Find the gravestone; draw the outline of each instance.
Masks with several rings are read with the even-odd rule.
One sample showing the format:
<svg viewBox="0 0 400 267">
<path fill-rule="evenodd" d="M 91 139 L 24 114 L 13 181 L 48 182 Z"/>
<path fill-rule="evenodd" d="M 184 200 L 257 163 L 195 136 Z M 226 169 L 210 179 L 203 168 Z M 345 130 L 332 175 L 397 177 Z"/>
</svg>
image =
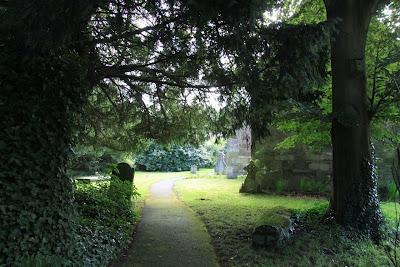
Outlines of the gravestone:
<svg viewBox="0 0 400 267">
<path fill-rule="evenodd" d="M 129 165 L 128 163 L 122 162 L 120 163 L 118 163 L 116 170 L 113 171 L 113 175 L 117 176 L 120 180 L 125 181 L 129 181 L 133 183 L 134 177 L 134 172 L 135 174 L 134 168 Z"/>
<path fill-rule="evenodd" d="M 191 172 L 192 174 L 196 174 L 197 170 L 197 166 L 195 165 L 191 165 Z"/>
<path fill-rule="evenodd" d="M 226 169 L 225 155 L 224 152 L 220 152 L 216 165 L 214 169 L 217 175 L 220 175 L 225 173 Z"/>
</svg>

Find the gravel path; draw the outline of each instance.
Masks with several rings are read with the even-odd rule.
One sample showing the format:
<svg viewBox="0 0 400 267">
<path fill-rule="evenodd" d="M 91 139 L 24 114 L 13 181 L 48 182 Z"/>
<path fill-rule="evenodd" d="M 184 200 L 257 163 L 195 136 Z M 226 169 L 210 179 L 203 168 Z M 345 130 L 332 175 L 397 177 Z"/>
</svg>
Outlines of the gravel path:
<svg viewBox="0 0 400 267">
<path fill-rule="evenodd" d="M 217 260 L 211 243 L 210 238 L 204 225 L 196 216 L 193 211 L 178 200 L 173 190 L 174 182 L 173 178 L 154 184 L 151 189 L 151 195 L 147 200 L 142 213 L 142 217 L 136 233 L 133 245 L 126 253 L 125 260 L 117 266 L 143 266 L 147 267 L 158 266 L 166 266 L 176 267 L 183 266 L 187 267 L 204 266 L 218 266 Z"/>
</svg>

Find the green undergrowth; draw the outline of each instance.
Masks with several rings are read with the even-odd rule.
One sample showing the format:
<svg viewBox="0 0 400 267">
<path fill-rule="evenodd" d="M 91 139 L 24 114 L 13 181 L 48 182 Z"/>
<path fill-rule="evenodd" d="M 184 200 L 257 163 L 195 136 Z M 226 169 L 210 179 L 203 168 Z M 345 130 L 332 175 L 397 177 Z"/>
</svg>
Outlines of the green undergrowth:
<svg viewBox="0 0 400 267">
<path fill-rule="evenodd" d="M 75 197 L 79 216 L 78 223 L 78 238 L 79 242 L 76 247 L 81 248 L 84 254 L 79 263 L 85 266 L 106 266 L 126 245 L 133 233 L 134 223 L 139 218 L 133 207 L 132 200 L 138 196 L 136 189 L 130 182 L 118 180 L 114 178 L 111 182 L 107 181 L 87 184 L 88 183 L 77 183 Z"/>
<path fill-rule="evenodd" d="M 220 179 L 210 178 L 186 179 L 177 182 L 175 188 L 180 198 L 198 214 L 205 223 L 212 238 L 214 246 L 222 266 L 390 266 L 383 248 L 375 245 L 370 241 L 361 239 L 335 225 L 320 224 L 320 218 L 328 206 L 328 201 L 322 198 L 277 196 L 273 195 L 262 195 L 242 194 L 238 192 L 243 179 L 229 180 L 222 177 Z M 273 250 L 255 249 L 251 246 L 251 234 L 261 215 L 270 210 L 276 209 L 278 206 L 288 210 L 294 210 L 302 215 L 304 221 L 308 222 L 305 230 L 301 231 L 287 244 L 280 249 Z M 389 221 L 395 218 L 395 208 L 393 203 L 383 203 L 382 210 Z"/>
<path fill-rule="evenodd" d="M 135 223 L 138 219 L 138 214 L 134 209 L 133 203 L 138 194 L 136 189 L 129 181 L 122 181 L 114 177 L 111 181 L 102 181 L 91 183 L 80 181 L 75 181 L 75 204 L 77 215 L 75 222 L 74 243 L 70 257 L 64 258 L 58 255 L 52 255 L 40 254 L 25 256 L 18 258 L 14 265 L 20 267 L 47 267 L 76 266 L 107 266 L 122 250 L 128 243 L 133 233 Z"/>
</svg>

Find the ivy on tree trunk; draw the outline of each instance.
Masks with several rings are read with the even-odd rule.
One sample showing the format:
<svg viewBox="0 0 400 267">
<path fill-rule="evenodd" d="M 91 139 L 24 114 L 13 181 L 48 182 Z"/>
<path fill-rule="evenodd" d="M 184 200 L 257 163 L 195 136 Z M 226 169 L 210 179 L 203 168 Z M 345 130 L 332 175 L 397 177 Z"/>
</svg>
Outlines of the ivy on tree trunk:
<svg viewBox="0 0 400 267">
<path fill-rule="evenodd" d="M 333 196 L 331 202 L 331 206 L 335 219 L 338 223 L 364 231 L 374 239 L 379 241 L 379 230 L 382 220 L 377 193 L 377 181 L 373 151 L 370 141 L 370 122 L 371 118 L 368 110 L 366 72 L 365 65 L 365 48 L 368 29 L 371 18 L 376 8 L 377 0 L 366 1 L 362 0 L 333 0 L 326 2 L 328 19 L 336 22 L 337 33 L 333 34 L 331 42 L 332 81 L 333 95 L 333 119 L 331 132 L 333 148 Z"/>
<path fill-rule="evenodd" d="M 71 143 L 71 121 L 73 113 L 79 111 L 90 90 L 88 61 L 79 48 L 78 37 L 86 20 L 95 6 L 90 0 L 83 4 L 71 3 L 67 1 L 49 1 L 45 3 L 39 3 L 28 1 L 11 1 L 0 16 L 1 33 L 0 42 L 0 86 L 1 90 L 0 111 L 0 230 L 0 263 L 11 264 L 17 257 L 38 254 L 54 254 L 68 257 L 71 253 L 75 236 L 73 224 L 75 213 L 73 202 L 73 189 L 71 180 L 66 176 L 66 163 Z"/>
</svg>

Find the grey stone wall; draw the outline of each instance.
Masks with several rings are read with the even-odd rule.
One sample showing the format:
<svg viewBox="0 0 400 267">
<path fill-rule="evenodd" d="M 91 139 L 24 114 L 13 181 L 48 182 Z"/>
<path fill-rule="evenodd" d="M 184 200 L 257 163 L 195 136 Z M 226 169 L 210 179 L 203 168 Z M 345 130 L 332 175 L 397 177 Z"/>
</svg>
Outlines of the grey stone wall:
<svg viewBox="0 0 400 267">
<path fill-rule="evenodd" d="M 256 145 L 257 149 L 253 161 L 252 172 L 248 174 L 240 192 L 276 192 L 281 193 L 285 192 L 290 193 L 329 195 L 331 190 L 332 157 L 332 153 L 330 149 L 320 152 L 313 152 L 305 146 L 296 146 L 295 148 L 287 150 L 274 150 L 275 146 L 285 138 L 285 134 L 279 132 L 275 130 L 271 130 L 271 135 L 267 137 L 261 142 Z M 377 160 L 379 183 L 379 191 L 391 178 L 391 166 L 393 159 L 393 153 L 392 149 L 388 149 L 383 143 L 375 142 L 375 153 Z"/>
<path fill-rule="evenodd" d="M 323 191 L 326 195 L 330 192 L 332 165 L 332 152 L 326 151 L 316 153 L 306 148 L 306 146 L 298 146 L 292 149 L 286 150 L 276 150 L 275 146 L 285 138 L 285 135 L 274 130 L 271 130 L 271 135 L 267 137 L 256 145 L 256 150 L 254 158 L 254 171 L 248 175 L 242 187 L 241 192 L 276 192 L 305 193 L 304 190 L 311 194 L 318 193 L 315 191 Z"/>
</svg>

